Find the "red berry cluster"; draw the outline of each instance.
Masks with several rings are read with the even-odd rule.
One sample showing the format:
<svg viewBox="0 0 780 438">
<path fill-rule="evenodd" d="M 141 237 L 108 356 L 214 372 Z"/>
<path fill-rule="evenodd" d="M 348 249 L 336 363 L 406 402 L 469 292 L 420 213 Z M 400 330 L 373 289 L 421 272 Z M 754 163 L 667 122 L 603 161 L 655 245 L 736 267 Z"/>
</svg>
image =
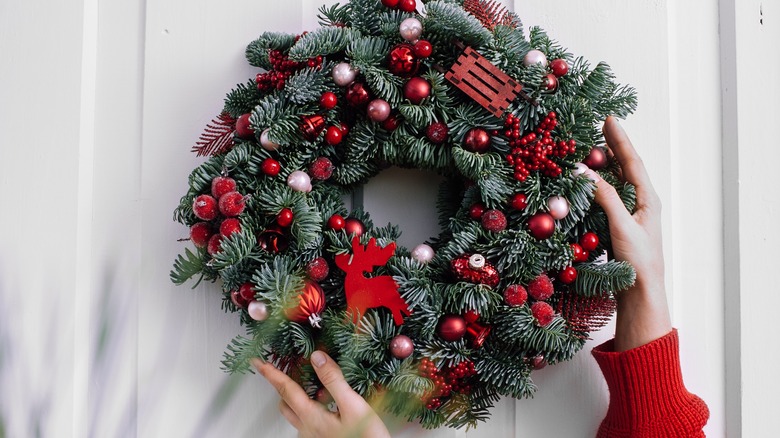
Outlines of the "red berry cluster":
<svg viewBox="0 0 780 438">
<path fill-rule="evenodd" d="M 316 67 L 321 65 L 323 60 L 322 56 L 311 58 L 305 62 L 298 62 L 290 60 L 288 56 L 278 50 L 269 50 L 269 60 L 272 66 L 271 70 L 265 73 L 256 74 L 256 82 L 258 89 L 263 92 L 268 92 L 277 89 L 282 89 L 289 77 L 297 71 L 305 67 Z"/>
<path fill-rule="evenodd" d="M 509 145 L 512 149 L 511 153 L 507 156 L 507 160 L 514 169 L 514 177 L 519 181 L 524 181 L 529 176 L 531 171 L 541 171 L 543 175 L 550 177 L 558 177 L 562 172 L 561 167 L 552 160 L 553 157 L 561 158 L 575 151 L 576 143 L 574 139 L 567 141 L 561 140 L 556 142 L 552 136 L 552 131 L 557 127 L 557 118 L 556 113 L 551 111 L 534 131 L 522 136 L 520 130 L 520 119 L 510 113 L 506 118 L 504 135 L 509 139 Z"/>
<path fill-rule="evenodd" d="M 469 379 L 477 374 L 473 362 L 469 360 L 464 361 L 453 367 L 449 367 L 439 370 L 432 361 L 427 358 L 423 358 L 420 364 L 420 370 L 421 376 L 431 379 L 434 384 L 434 390 L 425 396 L 423 400 L 428 410 L 434 410 L 441 406 L 442 402 L 441 399 L 449 396 L 454 392 L 466 394 L 470 393 L 472 389 Z"/>
<path fill-rule="evenodd" d="M 190 238 L 197 247 L 206 247 L 209 254 L 213 255 L 221 250 L 221 242 L 223 238 L 228 237 L 233 233 L 241 231 L 240 223 L 235 217 L 241 214 L 245 209 L 247 197 L 236 191 L 236 182 L 232 178 L 221 176 L 212 179 L 211 194 L 202 194 L 196 197 L 193 202 L 193 212 L 195 216 L 203 221 L 193 224 L 190 230 Z M 216 227 L 220 232 L 214 232 Z M 221 214 L 221 218 L 217 217 Z"/>
</svg>

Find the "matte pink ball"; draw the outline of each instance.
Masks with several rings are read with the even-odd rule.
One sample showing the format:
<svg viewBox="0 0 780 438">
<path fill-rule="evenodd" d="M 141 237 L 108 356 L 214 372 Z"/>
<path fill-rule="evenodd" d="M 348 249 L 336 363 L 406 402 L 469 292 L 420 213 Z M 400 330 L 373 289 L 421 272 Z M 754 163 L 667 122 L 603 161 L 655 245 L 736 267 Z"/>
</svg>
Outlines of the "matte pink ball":
<svg viewBox="0 0 780 438">
<path fill-rule="evenodd" d="M 433 259 L 435 254 L 433 249 L 429 245 L 425 244 L 420 244 L 413 249 L 411 254 L 412 258 L 422 263 L 426 263 Z"/>
<path fill-rule="evenodd" d="M 398 335 L 392 339 L 390 346 L 391 353 L 395 358 L 400 359 L 404 359 L 408 357 L 413 353 L 414 349 L 414 345 L 412 340 L 408 336 L 402 335 Z"/>
<path fill-rule="evenodd" d="M 269 135 L 270 127 L 261 132 L 260 141 L 261 146 L 265 149 L 269 151 L 273 151 L 279 148 L 279 144 L 271 140 Z"/>
<path fill-rule="evenodd" d="M 558 220 L 565 218 L 569 214 L 570 208 L 568 200 L 566 198 L 559 196 L 555 196 L 548 198 L 547 203 L 550 215 L 555 219 Z"/>
<path fill-rule="evenodd" d="M 335 83 L 339 86 L 344 87 L 350 84 L 355 80 L 357 76 L 357 71 L 350 64 L 346 63 L 340 63 L 333 67 L 332 76 Z"/>
<path fill-rule="evenodd" d="M 249 303 L 247 310 L 250 316 L 254 320 L 259 321 L 263 321 L 267 319 L 269 315 L 269 312 L 266 304 L 260 301 L 254 300 Z"/>
<path fill-rule="evenodd" d="M 399 27 L 399 32 L 403 39 L 409 42 L 416 42 L 420 37 L 422 33 L 423 29 L 423 24 L 417 19 L 412 17 L 406 19 L 402 21 Z"/>
<path fill-rule="evenodd" d="M 523 64 L 527 67 L 532 65 L 537 64 L 541 65 L 542 67 L 546 67 L 548 63 L 546 56 L 544 53 L 538 50 L 530 50 L 525 56 L 523 60 Z"/>
<path fill-rule="evenodd" d="M 303 192 L 310 192 L 312 189 L 311 180 L 308 174 L 300 170 L 296 170 L 289 175 L 287 179 L 287 183 L 289 187 L 296 191 Z"/>
<path fill-rule="evenodd" d="M 380 99 L 373 99 L 369 104 L 367 108 L 367 114 L 368 118 L 375 122 L 383 122 L 389 117 L 391 110 L 389 103 L 384 100 Z"/>
</svg>

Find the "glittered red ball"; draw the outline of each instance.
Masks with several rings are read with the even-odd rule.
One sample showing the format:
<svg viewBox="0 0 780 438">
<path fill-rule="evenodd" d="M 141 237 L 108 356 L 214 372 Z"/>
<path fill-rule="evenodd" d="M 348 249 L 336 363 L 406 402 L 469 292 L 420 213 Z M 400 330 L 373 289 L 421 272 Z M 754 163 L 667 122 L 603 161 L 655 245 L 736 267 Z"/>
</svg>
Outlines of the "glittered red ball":
<svg viewBox="0 0 780 438">
<path fill-rule="evenodd" d="M 213 233 L 211 225 L 206 222 L 198 222 L 191 226 L 190 231 L 190 239 L 196 247 L 203 248 L 207 246 L 209 240 Z"/>
<path fill-rule="evenodd" d="M 545 212 L 539 212 L 529 218 L 527 224 L 529 231 L 533 237 L 539 240 L 543 240 L 552 236 L 555 230 L 555 220 L 551 215 Z"/>
<path fill-rule="evenodd" d="M 312 321 L 318 319 L 318 314 L 324 310 L 325 306 L 325 296 L 323 290 L 317 283 L 307 279 L 304 282 L 304 286 L 297 300 L 296 305 L 285 309 L 285 316 L 291 321 L 303 324 L 311 323 L 314 325 Z"/>
<path fill-rule="evenodd" d="M 569 67 L 568 63 L 563 59 L 558 58 L 550 62 L 550 68 L 553 74 L 558 77 L 564 76 L 568 73 Z"/>
<path fill-rule="evenodd" d="M 250 301 L 255 300 L 255 296 L 256 292 L 252 284 L 250 283 L 243 283 L 239 289 L 239 294 L 242 299 L 247 303 L 252 302 Z"/>
<path fill-rule="evenodd" d="M 527 289 L 529 296 L 536 300 L 545 300 L 551 297 L 554 292 L 553 284 L 549 277 L 545 274 L 541 274 L 528 284 Z"/>
<path fill-rule="evenodd" d="M 573 283 L 576 279 L 577 273 L 576 269 L 571 266 L 567 267 L 559 273 L 558 278 L 561 282 L 565 284 L 569 284 Z"/>
<path fill-rule="evenodd" d="M 420 77 L 410 78 L 404 86 L 404 97 L 409 100 L 413 104 L 420 104 L 425 99 L 429 97 L 431 92 L 431 84 L 426 80 Z"/>
<path fill-rule="evenodd" d="M 320 100 L 320 106 L 327 110 L 335 108 L 338 102 L 337 94 L 329 91 L 322 94 Z"/>
<path fill-rule="evenodd" d="M 280 163 L 276 160 L 272 158 L 266 158 L 261 165 L 261 170 L 265 175 L 269 176 L 274 177 L 278 175 L 281 169 Z"/>
<path fill-rule="evenodd" d="M 318 180 L 325 180 L 329 179 L 333 175 L 334 167 L 330 159 L 323 157 L 318 157 L 309 167 L 309 173 L 313 179 Z"/>
<path fill-rule="evenodd" d="M 241 226 L 239 220 L 235 218 L 229 218 L 222 221 L 220 225 L 220 234 L 224 237 L 228 237 L 234 233 L 241 231 Z"/>
<path fill-rule="evenodd" d="M 437 334 L 444 340 L 450 342 L 456 341 L 462 338 L 466 332 L 466 320 L 460 316 L 449 314 L 442 317 L 439 321 L 437 328 Z"/>
<path fill-rule="evenodd" d="M 212 196 L 216 199 L 220 199 L 222 195 L 232 191 L 236 191 L 236 184 L 235 180 L 229 177 L 218 176 L 212 180 L 211 191 Z"/>
<path fill-rule="evenodd" d="M 212 256 L 216 254 L 221 251 L 221 244 L 223 237 L 219 234 L 213 234 L 209 240 L 207 246 L 207 250 L 208 254 L 212 255 Z"/>
<path fill-rule="evenodd" d="M 552 91 L 556 90 L 558 86 L 558 80 L 556 76 L 552 74 L 547 74 L 549 75 L 546 75 L 543 81 L 547 90 Z"/>
<path fill-rule="evenodd" d="M 531 307 L 531 311 L 533 316 L 536 320 L 539 326 L 544 327 L 550 324 L 554 317 L 554 309 L 548 303 L 541 301 L 536 301 Z"/>
<path fill-rule="evenodd" d="M 416 9 L 416 0 L 400 0 L 398 7 L 401 11 L 410 13 L 415 11 Z"/>
<path fill-rule="evenodd" d="M 294 218 L 294 214 L 290 208 L 284 208 L 277 214 L 276 221 L 278 225 L 284 228 L 289 227 L 292 223 Z"/>
<path fill-rule="evenodd" d="M 337 145 L 341 142 L 343 138 L 343 134 L 340 128 L 335 126 L 330 126 L 327 130 L 325 135 L 325 139 L 326 143 L 333 146 Z"/>
<path fill-rule="evenodd" d="M 450 263 L 450 268 L 456 280 L 468 282 L 476 284 L 484 284 L 494 288 L 500 283 L 500 277 L 497 269 L 480 254 L 470 254 L 466 253 L 453 259 Z"/>
<path fill-rule="evenodd" d="M 527 195 L 523 193 L 518 193 L 513 195 L 510 201 L 511 206 L 513 209 L 523 211 L 527 206 Z"/>
<path fill-rule="evenodd" d="M 335 214 L 328 219 L 327 226 L 329 229 L 337 231 L 344 229 L 345 223 L 344 219 L 341 215 Z"/>
<path fill-rule="evenodd" d="M 486 209 L 486 208 L 483 204 L 479 203 L 474 203 L 469 209 L 469 217 L 474 220 L 480 220 Z"/>
<path fill-rule="evenodd" d="M 307 276 L 312 280 L 318 282 L 323 280 L 328 277 L 329 271 L 329 267 L 327 261 L 322 257 L 317 257 L 309 262 L 306 267 Z"/>
<path fill-rule="evenodd" d="M 394 9 L 398 7 L 399 5 L 400 0 L 381 0 L 381 3 L 385 6 L 389 8 Z"/>
<path fill-rule="evenodd" d="M 607 156 L 605 152 L 602 148 L 598 147 L 593 147 L 587 157 L 582 161 L 585 165 L 594 170 L 599 170 L 604 168 L 607 164 Z"/>
<path fill-rule="evenodd" d="M 214 219 L 218 213 L 218 203 L 216 199 L 209 195 L 200 195 L 193 200 L 193 214 L 200 219 L 207 221 Z"/>
<path fill-rule="evenodd" d="M 598 235 L 592 232 L 586 232 L 580 239 L 579 245 L 580 244 L 584 250 L 589 251 L 593 251 L 598 247 L 599 241 Z"/>
<path fill-rule="evenodd" d="M 365 231 L 365 225 L 359 220 L 355 218 L 346 218 L 344 225 L 344 229 L 348 235 L 361 236 Z"/>
<path fill-rule="evenodd" d="M 414 54 L 419 58 L 425 58 L 430 57 L 433 51 L 433 48 L 430 42 L 426 40 L 418 40 L 414 45 Z"/>
<path fill-rule="evenodd" d="M 391 354 L 396 358 L 402 360 L 407 358 L 413 353 L 414 349 L 414 344 L 412 340 L 408 336 L 402 335 L 398 335 L 391 340 L 390 347 Z"/>
<path fill-rule="evenodd" d="M 522 285 L 514 284 L 507 287 L 504 292 L 504 299 L 507 304 L 511 306 L 516 307 L 521 306 L 526 303 L 528 295 L 526 289 Z"/>
<path fill-rule="evenodd" d="M 368 89 L 363 83 L 359 82 L 354 82 L 347 88 L 346 95 L 346 99 L 347 103 L 353 107 L 358 108 L 366 106 L 371 99 L 371 95 Z"/>
<path fill-rule="evenodd" d="M 392 114 L 384 121 L 383 121 L 381 125 L 384 130 L 388 131 L 394 131 L 399 125 L 398 115 Z"/>
<path fill-rule="evenodd" d="M 447 125 L 441 122 L 434 122 L 427 127 L 426 132 L 426 136 L 432 143 L 437 144 L 442 144 L 447 140 L 448 136 L 448 129 Z"/>
<path fill-rule="evenodd" d="M 414 47 L 409 44 L 399 44 L 392 49 L 388 57 L 388 70 L 395 75 L 403 77 L 411 77 L 419 70 L 420 62 L 414 52 Z"/>
<path fill-rule="evenodd" d="M 496 232 L 500 232 L 506 229 L 507 225 L 507 220 L 504 214 L 498 210 L 492 209 L 484 212 L 481 218 L 481 223 L 484 228 L 489 231 Z"/>
<path fill-rule="evenodd" d="M 480 128 L 473 128 L 468 131 L 464 137 L 464 148 L 469 151 L 480 153 L 485 152 L 489 148 L 491 139 L 487 131 Z"/>
<path fill-rule="evenodd" d="M 249 113 L 240 115 L 236 121 L 235 130 L 236 134 L 239 138 L 246 139 L 250 139 L 254 138 L 255 134 L 254 130 L 251 126 L 249 121 L 251 114 Z"/>
<path fill-rule="evenodd" d="M 238 192 L 234 191 L 222 195 L 219 199 L 219 211 L 225 216 L 230 217 L 237 216 L 242 213 L 245 207 L 245 197 Z"/>
<path fill-rule="evenodd" d="M 574 255 L 574 262 L 583 262 L 587 261 L 589 253 L 583 249 L 582 246 L 576 243 L 570 245 Z"/>
</svg>

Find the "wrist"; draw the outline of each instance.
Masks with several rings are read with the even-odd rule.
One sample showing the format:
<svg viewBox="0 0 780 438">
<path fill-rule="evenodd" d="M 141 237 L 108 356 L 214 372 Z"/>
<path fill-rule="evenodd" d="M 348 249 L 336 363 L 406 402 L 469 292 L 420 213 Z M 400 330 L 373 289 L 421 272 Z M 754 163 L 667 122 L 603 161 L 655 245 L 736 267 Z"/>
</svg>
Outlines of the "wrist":
<svg viewBox="0 0 780 438">
<path fill-rule="evenodd" d="M 617 317 L 615 337 L 615 351 L 624 351 L 641 346 L 667 335 L 672 330 L 671 319 L 669 313 L 665 290 L 663 284 L 650 287 L 638 283 L 633 287 L 617 294 Z"/>
</svg>

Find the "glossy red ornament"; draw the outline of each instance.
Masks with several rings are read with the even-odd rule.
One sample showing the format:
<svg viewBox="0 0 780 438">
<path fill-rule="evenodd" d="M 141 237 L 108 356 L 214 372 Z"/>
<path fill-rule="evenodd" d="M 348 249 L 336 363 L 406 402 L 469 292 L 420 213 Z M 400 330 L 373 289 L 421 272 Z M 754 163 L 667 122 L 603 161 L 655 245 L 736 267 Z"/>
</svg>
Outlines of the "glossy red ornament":
<svg viewBox="0 0 780 438">
<path fill-rule="evenodd" d="M 547 90 L 549 91 L 553 91 L 557 89 L 558 85 L 558 80 L 556 76 L 552 74 L 547 74 L 549 75 L 546 75 L 543 81 Z"/>
<path fill-rule="evenodd" d="M 327 226 L 329 229 L 337 231 L 344 229 L 345 223 L 344 219 L 341 215 L 335 214 L 328 219 Z"/>
<path fill-rule="evenodd" d="M 328 277 L 329 271 L 329 266 L 326 260 L 322 257 L 317 257 L 309 262 L 306 267 L 306 271 L 309 278 L 314 281 L 318 282 L 323 280 Z"/>
<path fill-rule="evenodd" d="M 224 216 L 231 217 L 238 216 L 244 211 L 246 204 L 246 197 L 236 191 L 232 191 L 222 195 L 219 199 L 219 210 Z"/>
<path fill-rule="evenodd" d="M 276 160 L 272 158 L 266 158 L 261 165 L 261 170 L 265 175 L 273 177 L 277 176 L 280 172 L 281 168 L 280 163 Z"/>
<path fill-rule="evenodd" d="M 344 229 L 348 235 L 361 236 L 365 231 L 365 225 L 359 220 L 355 218 L 347 218 L 344 223 Z"/>
<path fill-rule="evenodd" d="M 399 122 L 398 117 L 396 114 L 391 114 L 388 118 L 383 121 L 381 125 L 383 129 L 384 129 L 391 132 L 395 130 L 399 126 Z"/>
<path fill-rule="evenodd" d="M 527 195 L 523 193 L 514 194 L 510 200 L 511 207 L 516 210 L 521 211 L 525 209 L 528 205 L 527 200 Z"/>
<path fill-rule="evenodd" d="M 302 324 L 309 324 L 314 327 L 320 328 L 319 322 L 321 321 L 319 314 L 325 309 L 325 295 L 321 287 L 317 283 L 307 279 L 304 282 L 304 287 L 292 306 L 285 309 L 284 313 L 288 320 Z"/>
<path fill-rule="evenodd" d="M 396 9 L 399 5 L 400 0 L 381 0 L 381 3 L 385 6 L 392 9 Z"/>
<path fill-rule="evenodd" d="M 258 245 L 264 250 L 273 253 L 278 253 L 283 251 L 289 247 L 289 239 L 286 237 L 281 229 L 277 227 L 273 227 L 261 232 L 258 236 Z"/>
<path fill-rule="evenodd" d="M 541 355 L 537 355 L 532 358 L 531 361 L 532 368 L 535 370 L 539 370 L 544 368 L 546 367 L 548 363 L 545 358 Z"/>
<path fill-rule="evenodd" d="M 358 108 L 366 106 L 371 99 L 371 95 L 365 84 L 359 82 L 355 82 L 348 86 L 345 97 L 348 104 L 353 107 Z"/>
<path fill-rule="evenodd" d="M 528 296 L 526 289 L 522 285 L 516 284 L 507 286 L 505 290 L 503 295 L 506 303 L 510 306 L 517 307 L 521 306 L 526 303 Z"/>
<path fill-rule="evenodd" d="M 483 204 L 479 203 L 474 203 L 469 209 L 469 217 L 474 220 L 480 220 L 482 216 L 486 209 L 486 208 Z"/>
<path fill-rule="evenodd" d="M 234 233 L 241 231 L 241 226 L 239 220 L 235 218 L 228 218 L 223 220 L 220 226 L 220 234 L 224 237 L 228 237 Z"/>
<path fill-rule="evenodd" d="M 327 144 L 334 146 L 339 144 L 342 140 L 343 136 L 342 132 L 340 128 L 334 126 L 330 126 L 327 130 L 325 136 L 325 140 Z"/>
<path fill-rule="evenodd" d="M 255 135 L 255 130 L 251 127 L 249 119 L 250 119 L 251 115 L 250 113 L 240 115 L 236 121 L 235 130 L 236 134 L 239 138 L 246 139 L 252 139 Z"/>
<path fill-rule="evenodd" d="M 284 228 L 288 227 L 292 224 L 294 217 L 292 210 L 288 208 L 284 208 L 276 215 L 276 221 L 278 225 Z"/>
<path fill-rule="evenodd" d="M 464 254 L 450 261 L 450 268 L 456 280 L 468 282 L 476 284 L 484 284 L 491 287 L 497 286 L 500 281 L 499 275 L 497 269 L 482 256 L 478 254 Z"/>
<path fill-rule="evenodd" d="M 309 141 L 315 141 L 325 127 L 325 121 L 324 117 L 318 114 L 308 115 L 301 117 L 302 122 L 300 126 L 300 129 L 305 139 Z"/>
<path fill-rule="evenodd" d="M 484 213 L 481 217 L 481 223 L 484 228 L 489 231 L 494 232 L 500 232 L 506 229 L 507 225 L 507 220 L 504 214 L 498 210 L 492 209 L 484 212 Z"/>
<path fill-rule="evenodd" d="M 415 55 L 419 58 L 426 58 L 431 56 L 433 49 L 432 45 L 429 41 L 425 40 L 419 40 L 414 44 L 413 49 Z"/>
<path fill-rule="evenodd" d="M 404 12 L 415 12 L 416 8 L 416 0 L 400 0 L 398 6 L 399 9 Z"/>
<path fill-rule="evenodd" d="M 321 95 L 320 102 L 320 106 L 327 110 L 335 108 L 338 102 L 338 99 L 336 94 L 332 92 L 328 91 L 329 92 L 325 92 Z"/>
<path fill-rule="evenodd" d="M 404 97 L 409 100 L 413 104 L 420 104 L 425 99 L 429 97 L 431 92 L 431 84 L 426 80 L 420 77 L 414 77 L 408 80 L 404 86 Z"/>
<path fill-rule="evenodd" d="M 403 43 L 395 46 L 390 52 L 388 56 L 388 70 L 395 75 L 402 77 L 412 77 L 418 70 L 420 65 L 420 61 L 414 53 L 414 45 Z"/>
<path fill-rule="evenodd" d="M 464 137 L 464 148 L 469 151 L 478 153 L 485 152 L 489 148 L 491 139 L 487 131 L 480 128 L 473 128 L 468 131 Z"/>
<path fill-rule="evenodd" d="M 588 232 L 581 236 L 579 243 L 584 250 L 589 251 L 594 251 L 597 247 L 599 243 L 599 239 L 597 234 L 592 232 Z"/>
<path fill-rule="evenodd" d="M 231 300 L 236 307 L 241 308 L 246 308 L 248 304 L 248 302 L 242 298 L 238 290 L 234 290 L 230 292 Z"/>
<path fill-rule="evenodd" d="M 414 349 L 414 344 L 411 338 L 407 336 L 403 335 L 398 335 L 391 340 L 390 347 L 391 354 L 396 358 L 402 360 L 408 358 L 413 353 Z"/>
<path fill-rule="evenodd" d="M 604 168 L 607 164 L 607 156 L 605 152 L 602 148 L 598 147 L 593 147 L 588 155 L 582 162 L 590 168 L 594 170 L 599 170 Z"/>
<path fill-rule="evenodd" d="M 206 222 L 198 222 L 191 226 L 189 236 L 190 234 L 190 239 L 196 247 L 205 248 L 207 245 L 209 240 L 213 234 L 213 232 L 210 224 Z"/>
<path fill-rule="evenodd" d="M 571 266 L 567 267 L 559 273 L 558 278 L 561 282 L 565 284 L 569 284 L 573 283 L 576 279 L 577 273 L 576 269 Z"/>
<path fill-rule="evenodd" d="M 550 68 L 552 72 L 555 76 L 559 77 L 563 76 L 567 74 L 569 70 L 569 66 L 567 62 L 563 59 L 558 58 L 550 62 Z"/>
<path fill-rule="evenodd" d="M 527 226 L 530 233 L 533 237 L 539 240 L 543 240 L 553 236 L 555 229 L 555 220 L 551 215 L 545 212 L 539 212 L 529 218 L 527 222 Z"/>
<path fill-rule="evenodd" d="M 587 261 L 589 255 L 588 252 L 583 249 L 582 246 L 577 243 L 574 243 L 570 245 L 573 252 L 574 256 L 573 262 L 583 262 Z"/>
<path fill-rule="evenodd" d="M 350 130 L 350 126 L 345 122 L 344 121 L 340 122 L 339 126 L 342 132 L 342 136 L 345 137 L 347 136 Z"/>
<path fill-rule="evenodd" d="M 200 220 L 209 221 L 215 218 L 218 213 L 218 203 L 216 199 L 209 195 L 200 195 L 193 200 L 193 212 Z"/>
<path fill-rule="evenodd" d="M 211 192 L 212 196 L 216 199 L 220 199 L 222 195 L 232 191 L 236 191 L 236 184 L 235 180 L 229 177 L 217 176 L 212 181 L 211 188 Z"/>
<path fill-rule="evenodd" d="M 239 289 L 239 294 L 242 299 L 248 304 L 250 302 L 255 299 L 256 292 L 251 283 L 243 283 Z"/>
<path fill-rule="evenodd" d="M 444 341 L 453 342 L 459 340 L 466 334 L 467 325 L 465 319 L 458 315 L 449 314 L 440 318 L 437 328 L 437 333 Z"/>
<path fill-rule="evenodd" d="M 437 144 L 441 144 L 447 141 L 448 135 L 449 130 L 446 124 L 439 122 L 435 122 L 426 127 L 426 136 L 432 143 Z"/>
</svg>

